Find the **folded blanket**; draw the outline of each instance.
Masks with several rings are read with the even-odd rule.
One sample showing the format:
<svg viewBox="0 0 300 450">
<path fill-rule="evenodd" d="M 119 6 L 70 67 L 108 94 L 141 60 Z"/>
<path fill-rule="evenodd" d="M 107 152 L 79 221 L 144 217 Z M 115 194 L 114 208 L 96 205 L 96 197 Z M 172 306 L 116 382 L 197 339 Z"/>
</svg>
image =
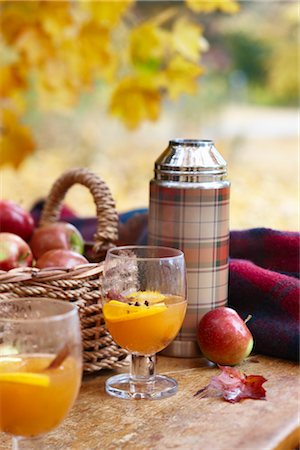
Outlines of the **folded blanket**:
<svg viewBox="0 0 300 450">
<path fill-rule="evenodd" d="M 243 231 L 231 231 L 230 238 L 229 287 L 228 305 L 236 310 L 244 320 L 250 314 L 252 318 L 247 324 L 253 335 L 255 344 L 253 351 L 272 356 L 295 360 L 299 360 L 299 339 L 300 323 L 299 304 L 300 296 L 299 269 L 299 253 L 300 233 L 279 231 L 265 228 L 257 228 Z M 119 215 L 119 239 L 116 245 L 147 244 L 147 209 L 140 209 L 127 212 Z M 82 219 L 68 216 L 65 220 L 71 221 L 81 232 L 86 241 L 91 241 L 96 230 L 96 218 Z"/>
<path fill-rule="evenodd" d="M 235 259 L 230 259 L 228 306 L 234 308 L 244 320 L 250 314 L 253 318 L 247 322 L 247 325 L 253 335 L 255 344 L 254 351 L 268 355 L 284 358 L 297 360 L 299 356 L 299 279 L 281 274 L 271 270 L 264 269 L 247 260 Z"/>
<path fill-rule="evenodd" d="M 290 276 L 294 276 L 299 277 L 299 233 L 295 232 L 286 232 L 263 228 L 257 228 L 243 231 L 232 231 L 230 237 L 230 258 L 246 259 L 251 261 L 261 267 L 274 271 L 284 273 Z"/>
</svg>

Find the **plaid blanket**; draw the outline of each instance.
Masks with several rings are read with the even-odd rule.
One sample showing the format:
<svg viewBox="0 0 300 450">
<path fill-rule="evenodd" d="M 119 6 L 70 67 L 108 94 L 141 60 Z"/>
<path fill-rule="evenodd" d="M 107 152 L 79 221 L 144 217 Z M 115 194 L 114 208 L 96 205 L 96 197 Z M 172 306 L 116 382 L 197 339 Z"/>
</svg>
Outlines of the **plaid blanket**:
<svg viewBox="0 0 300 450">
<path fill-rule="evenodd" d="M 229 290 L 228 304 L 238 312 L 242 318 L 246 318 L 249 313 L 253 317 L 247 324 L 254 337 L 255 344 L 254 351 L 264 354 L 283 358 L 299 360 L 299 304 L 300 296 L 299 269 L 299 250 L 300 234 L 295 232 L 285 232 L 262 228 L 231 232 Z"/>
<path fill-rule="evenodd" d="M 231 231 L 230 236 L 229 289 L 228 305 L 236 310 L 244 320 L 250 314 L 252 318 L 247 324 L 253 335 L 255 343 L 254 351 L 260 353 L 277 357 L 295 360 L 299 360 L 299 337 L 300 325 L 299 304 L 300 296 L 299 269 L 299 253 L 300 233 L 292 232 L 285 232 L 264 228 L 257 228 L 243 231 Z M 119 215 L 119 239 L 116 245 L 147 244 L 147 209 L 138 209 Z M 92 241 L 96 228 L 96 218 L 81 219 L 75 217 L 66 210 L 66 216 L 62 218 L 71 222 L 79 229 L 86 241 Z M 32 214 L 38 219 L 39 212 L 36 208 Z"/>
</svg>

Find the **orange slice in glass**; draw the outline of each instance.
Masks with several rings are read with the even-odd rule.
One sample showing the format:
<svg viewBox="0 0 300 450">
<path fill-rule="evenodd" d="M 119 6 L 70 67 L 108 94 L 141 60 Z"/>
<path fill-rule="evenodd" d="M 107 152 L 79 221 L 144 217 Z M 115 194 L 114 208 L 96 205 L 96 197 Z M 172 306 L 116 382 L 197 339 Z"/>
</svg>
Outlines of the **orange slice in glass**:
<svg viewBox="0 0 300 450">
<path fill-rule="evenodd" d="M 46 387 L 49 385 L 50 381 L 50 377 L 46 375 L 26 372 L 6 372 L 4 373 L 0 373 L 0 383 L 3 382 L 8 382 L 12 383 L 25 384 L 35 386 L 41 386 Z"/>
<path fill-rule="evenodd" d="M 131 320 L 138 319 L 158 314 L 166 310 L 167 307 L 163 302 L 158 305 L 147 306 L 142 304 L 141 306 L 129 305 L 126 303 L 114 300 L 111 300 L 103 306 L 103 313 L 106 320 L 112 322 L 121 322 Z"/>
<path fill-rule="evenodd" d="M 159 303 L 164 301 L 165 297 L 166 296 L 162 294 L 158 291 L 154 291 L 146 290 L 148 291 L 143 291 L 133 292 L 126 297 L 135 299 L 135 300 L 144 303 L 142 302 L 148 301 L 150 305 L 151 304 Z"/>
</svg>

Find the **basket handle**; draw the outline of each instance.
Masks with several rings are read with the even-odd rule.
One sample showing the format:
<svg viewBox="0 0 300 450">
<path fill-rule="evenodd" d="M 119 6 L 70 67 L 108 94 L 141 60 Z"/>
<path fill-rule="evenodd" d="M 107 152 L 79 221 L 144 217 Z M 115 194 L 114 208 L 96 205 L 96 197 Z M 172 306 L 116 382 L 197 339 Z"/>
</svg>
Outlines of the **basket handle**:
<svg viewBox="0 0 300 450">
<path fill-rule="evenodd" d="M 85 168 L 74 168 L 63 173 L 56 181 L 53 185 L 45 202 L 39 225 L 42 226 L 51 223 L 58 222 L 63 200 L 69 188 L 78 183 L 88 188 L 92 195 L 96 206 L 97 224 L 97 228 L 94 237 L 93 252 L 95 256 L 102 257 L 109 248 L 113 246 L 118 237 L 118 215 L 116 211 L 115 204 L 111 193 L 108 187 L 102 178 Z"/>
</svg>

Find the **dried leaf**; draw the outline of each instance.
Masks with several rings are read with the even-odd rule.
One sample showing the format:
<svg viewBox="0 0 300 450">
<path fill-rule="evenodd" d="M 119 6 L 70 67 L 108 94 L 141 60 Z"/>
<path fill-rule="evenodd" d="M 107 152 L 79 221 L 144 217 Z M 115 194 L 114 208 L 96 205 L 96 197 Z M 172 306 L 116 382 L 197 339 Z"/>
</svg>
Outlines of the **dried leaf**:
<svg viewBox="0 0 300 450">
<path fill-rule="evenodd" d="M 216 397 L 214 396 L 222 397 L 227 401 L 231 403 L 235 403 L 247 398 L 252 399 L 266 399 L 266 390 L 262 387 L 263 383 L 267 381 L 263 376 L 257 375 L 250 375 L 242 374 L 238 369 L 227 366 L 218 366 L 221 370 L 221 374 L 213 377 L 208 385 L 196 392 L 195 396 L 201 395 L 202 398 L 207 397 Z"/>
</svg>

